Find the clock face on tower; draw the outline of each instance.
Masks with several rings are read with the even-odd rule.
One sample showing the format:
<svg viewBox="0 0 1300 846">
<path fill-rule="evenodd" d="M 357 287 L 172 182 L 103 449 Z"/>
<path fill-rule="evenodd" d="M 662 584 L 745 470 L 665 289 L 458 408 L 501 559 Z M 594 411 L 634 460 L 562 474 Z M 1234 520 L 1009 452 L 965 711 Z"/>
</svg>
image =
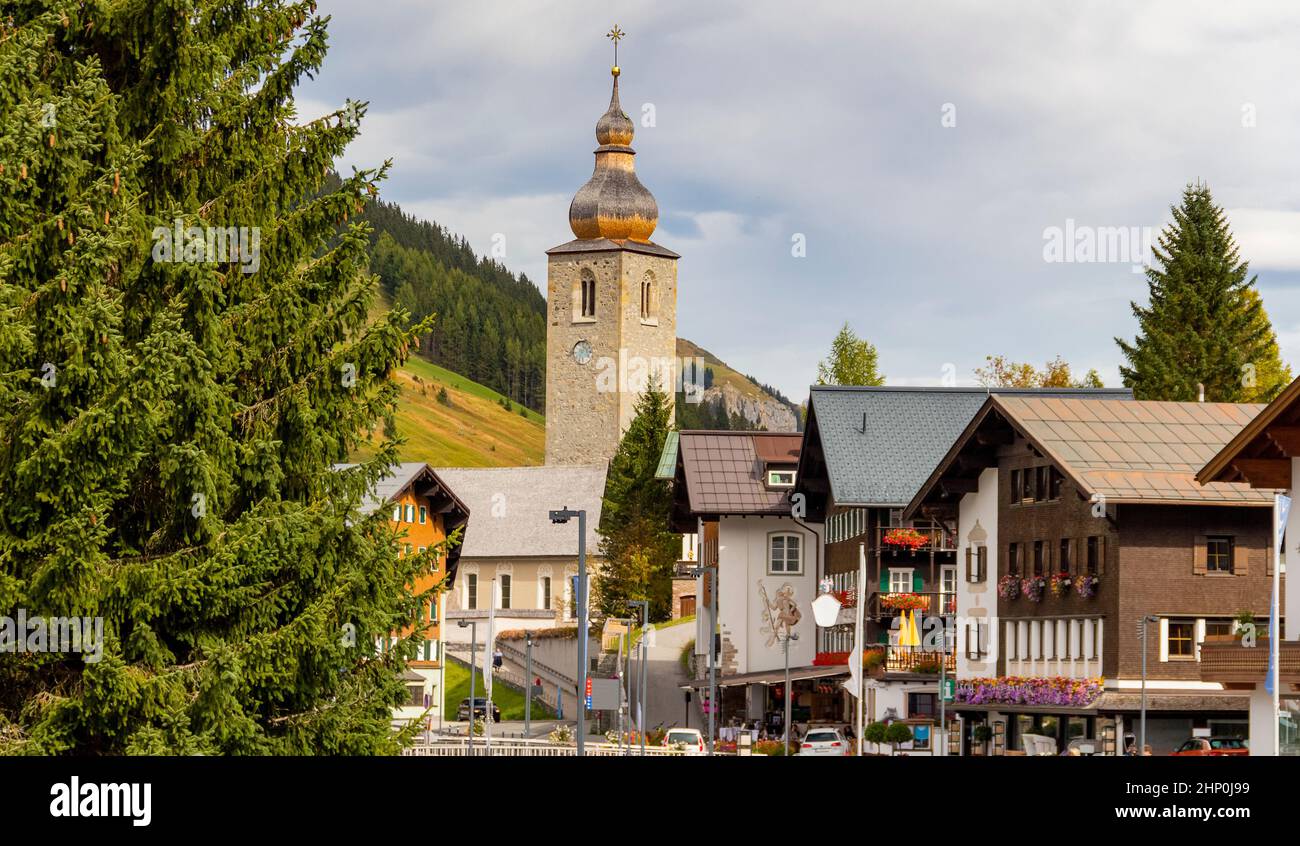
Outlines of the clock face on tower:
<svg viewBox="0 0 1300 846">
<path fill-rule="evenodd" d="M 575 361 L 580 365 L 585 365 L 591 360 L 593 353 L 591 345 L 587 340 L 580 340 L 574 346 L 572 350 L 572 354 Z"/>
</svg>

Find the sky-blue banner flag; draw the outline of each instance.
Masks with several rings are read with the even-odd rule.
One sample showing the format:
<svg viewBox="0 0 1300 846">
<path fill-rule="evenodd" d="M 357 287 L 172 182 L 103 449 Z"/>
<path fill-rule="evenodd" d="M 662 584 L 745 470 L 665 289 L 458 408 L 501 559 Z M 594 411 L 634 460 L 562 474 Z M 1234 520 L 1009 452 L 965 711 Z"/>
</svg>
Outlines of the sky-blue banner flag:
<svg viewBox="0 0 1300 846">
<path fill-rule="evenodd" d="M 1277 581 L 1276 577 L 1271 591 L 1268 633 L 1270 639 L 1268 667 L 1265 680 L 1265 689 L 1271 696 L 1274 692 L 1274 679 L 1281 634 L 1278 629 L 1278 610 Z M 1278 493 L 1275 498 L 1276 532 L 1274 553 L 1275 557 L 1274 572 L 1279 572 L 1278 566 L 1283 546 L 1283 541 L 1292 498 Z"/>
</svg>

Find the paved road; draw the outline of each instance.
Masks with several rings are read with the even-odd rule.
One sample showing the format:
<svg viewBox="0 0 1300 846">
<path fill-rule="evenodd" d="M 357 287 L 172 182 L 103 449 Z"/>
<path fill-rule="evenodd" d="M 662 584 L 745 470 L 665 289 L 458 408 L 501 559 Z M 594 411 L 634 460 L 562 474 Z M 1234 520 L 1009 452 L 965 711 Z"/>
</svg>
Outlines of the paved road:
<svg viewBox="0 0 1300 846">
<path fill-rule="evenodd" d="M 658 630 L 654 647 L 648 649 L 647 676 L 647 710 L 646 728 L 651 730 L 660 725 L 665 727 L 680 726 L 701 727 L 700 714 L 697 703 L 693 700 L 688 711 L 681 686 L 688 680 L 680 664 L 680 653 L 685 644 L 694 638 L 696 628 L 694 623 L 687 623 Z M 639 679 L 639 665 L 636 670 Z"/>
</svg>

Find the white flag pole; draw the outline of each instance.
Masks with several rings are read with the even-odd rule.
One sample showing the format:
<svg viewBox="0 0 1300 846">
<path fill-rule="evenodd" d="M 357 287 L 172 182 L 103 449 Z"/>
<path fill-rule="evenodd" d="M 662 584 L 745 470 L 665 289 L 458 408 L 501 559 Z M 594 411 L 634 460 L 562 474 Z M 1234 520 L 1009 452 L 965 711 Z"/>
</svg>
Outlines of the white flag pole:
<svg viewBox="0 0 1300 846">
<path fill-rule="evenodd" d="M 1272 756 L 1280 755 L 1280 649 L 1281 635 L 1279 623 L 1280 582 L 1282 545 L 1292 499 L 1282 494 L 1276 494 L 1273 512 L 1275 540 L 1269 628 L 1270 653 L 1269 660 L 1269 685 L 1272 697 Z"/>
<path fill-rule="evenodd" d="M 866 594 L 866 565 L 865 544 L 859 543 L 860 558 L 856 592 L 856 604 L 855 649 L 851 658 L 855 663 L 857 726 L 857 755 L 862 756 L 864 743 L 864 717 L 863 690 L 864 682 L 863 655 L 864 601 Z"/>
<path fill-rule="evenodd" d="M 497 581 L 495 577 L 490 581 L 490 602 L 484 656 L 484 663 L 483 674 L 485 682 L 486 701 L 484 718 L 485 722 L 485 747 L 489 757 L 491 753 L 492 713 L 492 699 L 495 647 L 495 610 L 497 602 Z"/>
</svg>

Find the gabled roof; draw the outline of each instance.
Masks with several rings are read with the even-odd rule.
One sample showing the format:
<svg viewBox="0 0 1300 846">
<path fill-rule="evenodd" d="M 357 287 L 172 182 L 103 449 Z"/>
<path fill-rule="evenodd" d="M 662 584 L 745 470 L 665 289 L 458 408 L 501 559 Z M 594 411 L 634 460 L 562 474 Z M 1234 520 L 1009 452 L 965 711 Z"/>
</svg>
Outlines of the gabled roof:
<svg viewBox="0 0 1300 846">
<path fill-rule="evenodd" d="M 557 465 L 501 468 L 438 468 L 437 473 L 447 481 L 470 507 L 471 514 L 462 555 L 474 558 L 492 557 L 577 556 L 578 536 L 576 521 L 565 524 L 550 523 L 549 511 L 566 507 L 587 512 L 586 548 L 589 555 L 595 554 L 599 538 L 596 529 L 600 520 L 607 467 L 603 465 Z"/>
<path fill-rule="evenodd" d="M 1287 487 L 1291 476 L 1290 457 L 1300 456 L 1300 377 L 1284 388 L 1280 394 L 1252 419 L 1215 455 L 1196 474 L 1197 481 L 1203 484 L 1215 482 L 1249 481 L 1252 475 L 1256 485 L 1264 478 L 1271 484 L 1286 482 Z"/>
<path fill-rule="evenodd" d="M 1089 397 L 1131 401 L 1130 389 L 1029 389 L 941 387 L 870 387 L 818 386 L 811 388 L 808 417 L 799 469 L 799 490 L 808 479 L 809 446 L 815 438 L 818 460 L 824 460 L 830 491 L 836 504 L 899 507 L 908 502 L 945 452 L 993 392 L 1005 396 Z"/>
<path fill-rule="evenodd" d="M 991 436 L 999 425 L 1008 425 L 1070 478 L 1084 496 L 1102 495 L 1111 503 L 1268 505 L 1271 495 L 1239 484 L 1197 485 L 1193 473 L 1243 426 L 1261 406 L 1245 404 L 1091 400 L 993 395 L 961 434 L 910 502 L 905 513 L 912 516 L 924 503 L 952 502 L 964 492 L 955 479 L 977 475 L 981 467 L 996 464 L 996 457 L 987 445 L 999 442 Z M 983 431 L 983 446 L 974 440 Z"/>
<path fill-rule="evenodd" d="M 394 465 L 366 496 L 359 508 L 360 512 L 368 515 L 381 508 L 411 489 L 415 495 L 428 498 L 436 512 L 443 516 L 443 528 L 449 534 L 466 524 L 470 513 L 464 502 L 440 475 L 423 462 L 405 462 Z M 449 585 L 453 583 L 467 533 L 463 531 L 460 542 L 447 550 L 447 570 L 450 577 Z M 358 466 L 351 463 L 334 464 L 334 470 L 346 470 Z"/>
<path fill-rule="evenodd" d="M 694 515 L 790 515 L 789 488 L 767 488 L 765 470 L 768 464 L 788 466 L 796 461 L 802 436 L 798 433 L 780 433 L 749 431 L 688 431 L 680 433 L 674 496 L 679 502 L 685 498 L 685 510 Z"/>
</svg>

